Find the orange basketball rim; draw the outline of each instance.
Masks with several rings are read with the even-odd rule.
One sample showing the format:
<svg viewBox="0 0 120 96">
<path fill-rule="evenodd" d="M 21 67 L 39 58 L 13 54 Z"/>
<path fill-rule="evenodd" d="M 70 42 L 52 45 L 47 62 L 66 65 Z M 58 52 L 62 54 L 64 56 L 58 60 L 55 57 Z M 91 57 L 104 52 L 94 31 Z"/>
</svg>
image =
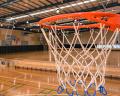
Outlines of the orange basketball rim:
<svg viewBox="0 0 120 96">
<path fill-rule="evenodd" d="M 61 26 L 63 25 L 52 25 L 52 23 L 55 23 L 57 21 L 67 19 L 79 20 L 85 18 L 83 19 L 88 19 L 86 20 L 97 22 L 96 24 L 82 25 L 81 25 L 77 28 L 81 29 L 79 28 L 92 28 L 96 27 L 98 28 L 100 27 L 100 23 L 103 24 L 105 24 L 106 27 L 109 27 L 109 30 L 113 31 L 117 28 L 120 28 L 120 15 L 118 14 L 111 13 L 105 12 L 81 12 L 77 13 L 63 14 L 54 16 L 43 19 L 37 23 L 41 26 L 41 27 L 51 29 L 53 26 L 53 28 L 56 27 L 56 29 L 74 29 L 74 26 L 65 25 Z"/>
</svg>

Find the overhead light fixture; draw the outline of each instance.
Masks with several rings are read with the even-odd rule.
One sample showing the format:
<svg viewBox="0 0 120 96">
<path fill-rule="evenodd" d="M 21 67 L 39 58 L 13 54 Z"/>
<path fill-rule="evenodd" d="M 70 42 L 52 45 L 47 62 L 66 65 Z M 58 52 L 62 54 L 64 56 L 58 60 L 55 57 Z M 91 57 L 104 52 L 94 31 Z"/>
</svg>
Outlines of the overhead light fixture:
<svg viewBox="0 0 120 96">
<path fill-rule="evenodd" d="M 29 22 L 30 21 L 26 21 L 27 25 Z"/>
<path fill-rule="evenodd" d="M 56 11 L 58 8 L 54 8 L 52 9 L 48 9 L 41 11 L 33 13 L 27 14 L 29 15 L 23 15 L 10 18 L 6 19 L 8 21 L 14 20 L 22 18 L 25 18 L 31 16 L 39 15 L 45 13 Z M 59 7 L 59 9 L 63 9 L 72 7 L 84 4 L 96 1 L 98 0 L 89 0 L 81 2 L 77 2 L 73 4 L 68 5 L 70 4 L 63 6 Z"/>
<path fill-rule="evenodd" d="M 75 22 L 77 22 L 76 18 L 74 21 Z"/>
<path fill-rule="evenodd" d="M 26 28 L 23 29 L 26 30 Z"/>
<path fill-rule="evenodd" d="M 114 9 L 110 10 L 113 11 L 117 11 Z"/>
<path fill-rule="evenodd" d="M 2 28 L 3 26 L 3 24 L 0 25 Z"/>
<path fill-rule="evenodd" d="M 15 26 L 12 27 L 15 28 Z"/>
<path fill-rule="evenodd" d="M 60 9 L 58 8 L 56 11 L 57 15 L 58 14 L 60 13 Z"/>
</svg>

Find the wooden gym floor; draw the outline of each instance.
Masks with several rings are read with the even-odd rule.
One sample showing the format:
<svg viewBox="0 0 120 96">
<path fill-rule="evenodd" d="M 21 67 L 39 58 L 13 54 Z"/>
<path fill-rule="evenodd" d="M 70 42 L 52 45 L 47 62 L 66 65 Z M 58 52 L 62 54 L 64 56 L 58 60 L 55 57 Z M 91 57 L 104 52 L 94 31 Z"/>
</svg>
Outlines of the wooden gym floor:
<svg viewBox="0 0 120 96">
<path fill-rule="evenodd" d="M 56 96 L 56 89 L 58 85 L 57 78 L 55 77 L 57 77 L 55 72 L 39 71 L 22 69 L 6 68 L 2 67 L 4 68 L 0 68 L 0 96 Z M 15 59 L 16 58 L 27 59 L 31 59 L 43 61 L 48 61 L 48 52 L 44 51 L 42 52 L 35 52 L 19 53 L 13 54 L 1 55 L 0 57 L 5 58 Z M 114 79 L 106 79 L 106 87 L 108 92 L 108 96 L 120 96 L 119 93 L 120 95 L 119 89 L 120 91 L 120 80 Z M 60 96 L 66 96 L 68 95 L 63 94 Z"/>
</svg>

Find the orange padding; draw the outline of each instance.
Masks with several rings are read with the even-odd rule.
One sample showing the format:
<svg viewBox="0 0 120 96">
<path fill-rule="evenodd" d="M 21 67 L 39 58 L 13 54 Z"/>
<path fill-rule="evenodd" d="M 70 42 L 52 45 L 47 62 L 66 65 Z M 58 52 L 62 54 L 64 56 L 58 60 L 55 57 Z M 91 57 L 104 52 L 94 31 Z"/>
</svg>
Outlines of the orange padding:
<svg viewBox="0 0 120 96">
<path fill-rule="evenodd" d="M 52 27 L 55 28 L 56 26 L 56 29 L 74 29 L 75 26 L 68 26 L 70 25 L 66 26 L 68 25 L 64 26 L 56 25 L 57 26 L 48 24 L 46 23 L 51 23 L 55 22 L 59 20 L 68 19 L 78 20 L 83 18 L 91 21 L 98 22 L 97 24 L 81 25 L 78 27 L 79 29 L 82 28 L 93 28 L 95 27 L 100 28 L 100 23 L 103 24 L 105 24 L 105 26 L 109 27 L 112 31 L 116 29 L 116 28 L 120 28 L 120 16 L 119 14 L 115 14 L 106 12 L 79 12 L 81 13 L 77 13 L 63 14 L 54 16 L 43 19 L 38 22 L 38 23 L 41 27 L 51 29 Z"/>
</svg>

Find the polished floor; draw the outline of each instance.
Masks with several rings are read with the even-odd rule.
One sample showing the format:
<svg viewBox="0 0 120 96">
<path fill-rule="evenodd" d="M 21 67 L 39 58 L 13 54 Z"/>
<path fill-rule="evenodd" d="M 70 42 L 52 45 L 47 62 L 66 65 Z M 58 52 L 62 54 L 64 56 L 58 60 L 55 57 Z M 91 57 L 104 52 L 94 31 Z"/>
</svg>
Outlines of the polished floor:
<svg viewBox="0 0 120 96">
<path fill-rule="evenodd" d="M 55 72 L 42 71 L 36 70 L 38 71 L 33 70 L 21 69 L 17 69 L 10 67 L 12 68 L 1 67 L 0 70 L 0 96 L 57 96 L 56 88 L 58 87 L 57 77 Z M 2 58 L 11 58 L 9 59 L 21 58 L 21 60 L 24 59 L 30 59 L 44 61 L 48 61 L 48 52 L 29 52 L 25 53 L 21 53 L 11 54 L 1 55 Z M 120 87 L 120 80 L 116 79 L 106 79 L 106 87 L 108 92 L 108 96 L 120 96 L 120 91 L 119 93 Z M 63 94 L 60 96 L 68 96 L 64 94 Z"/>
<path fill-rule="evenodd" d="M 21 59 L 27 59 L 36 60 L 45 61 L 49 61 L 48 51 L 37 51 L 33 52 L 22 52 L 7 54 L 0 54 L 0 58 L 14 59 L 18 59 L 16 58 Z"/>
<path fill-rule="evenodd" d="M 52 72 L 38 71 L 28 70 L 20 69 L 14 70 L 16 69 L 1 69 L 0 72 L 0 94 L 1 94 L 0 96 L 31 96 L 56 96 L 57 92 L 56 94 L 56 89 L 58 86 L 57 78 L 56 77 L 56 73 Z M 120 81 L 118 80 L 110 79 L 106 79 L 106 87 L 108 92 L 108 96 L 120 96 L 119 94 L 120 86 Z M 62 96 L 64 96 L 63 94 Z M 27 95 L 28 94 L 30 95 Z"/>
</svg>

